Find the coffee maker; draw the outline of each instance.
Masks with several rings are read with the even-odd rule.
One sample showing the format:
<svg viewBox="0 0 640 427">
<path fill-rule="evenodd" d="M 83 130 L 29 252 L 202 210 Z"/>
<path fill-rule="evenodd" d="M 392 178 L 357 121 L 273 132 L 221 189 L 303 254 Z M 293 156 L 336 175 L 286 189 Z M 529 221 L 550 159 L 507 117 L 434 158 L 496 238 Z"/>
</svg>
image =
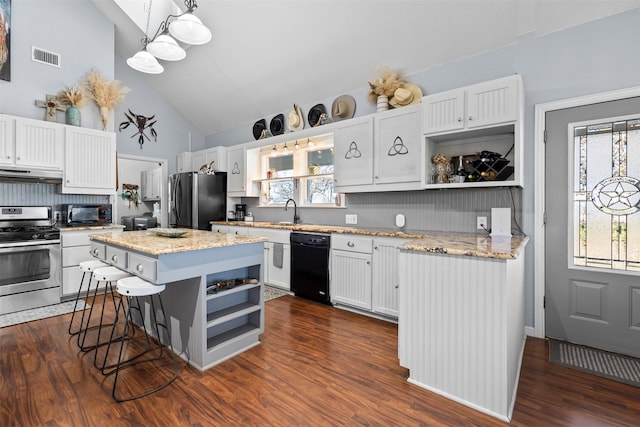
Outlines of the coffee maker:
<svg viewBox="0 0 640 427">
<path fill-rule="evenodd" d="M 235 218 L 233 218 L 237 221 L 244 221 L 246 212 L 246 204 L 236 204 L 235 207 Z"/>
</svg>

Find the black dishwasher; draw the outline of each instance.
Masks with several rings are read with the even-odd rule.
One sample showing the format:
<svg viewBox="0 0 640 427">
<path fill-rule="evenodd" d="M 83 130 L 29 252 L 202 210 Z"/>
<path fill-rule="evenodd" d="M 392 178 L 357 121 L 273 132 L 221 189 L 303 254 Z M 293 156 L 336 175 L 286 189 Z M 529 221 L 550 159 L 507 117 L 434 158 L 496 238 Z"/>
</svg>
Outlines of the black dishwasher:
<svg viewBox="0 0 640 427">
<path fill-rule="evenodd" d="M 310 233 L 290 232 L 291 254 L 291 289 L 296 296 L 308 299 L 326 304 L 330 304 L 329 284 L 329 268 L 330 236 L 326 234 Z"/>
</svg>

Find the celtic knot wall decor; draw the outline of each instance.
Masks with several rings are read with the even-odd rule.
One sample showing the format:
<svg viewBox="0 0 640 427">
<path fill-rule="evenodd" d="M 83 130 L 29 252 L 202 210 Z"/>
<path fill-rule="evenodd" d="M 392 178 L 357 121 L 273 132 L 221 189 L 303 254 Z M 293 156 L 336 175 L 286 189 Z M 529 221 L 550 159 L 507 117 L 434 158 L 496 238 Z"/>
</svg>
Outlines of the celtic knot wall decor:
<svg viewBox="0 0 640 427">
<path fill-rule="evenodd" d="M 403 155 L 408 154 L 408 149 L 404 144 L 403 140 L 400 136 L 396 136 L 392 146 L 389 149 L 387 154 L 388 156 Z"/>
<path fill-rule="evenodd" d="M 239 166 L 237 162 L 234 162 L 234 164 L 231 172 L 233 173 L 231 174 L 241 174 Z"/>
<path fill-rule="evenodd" d="M 352 141 L 347 152 L 345 154 L 345 159 L 357 158 L 361 158 L 361 153 L 355 141 Z"/>
</svg>

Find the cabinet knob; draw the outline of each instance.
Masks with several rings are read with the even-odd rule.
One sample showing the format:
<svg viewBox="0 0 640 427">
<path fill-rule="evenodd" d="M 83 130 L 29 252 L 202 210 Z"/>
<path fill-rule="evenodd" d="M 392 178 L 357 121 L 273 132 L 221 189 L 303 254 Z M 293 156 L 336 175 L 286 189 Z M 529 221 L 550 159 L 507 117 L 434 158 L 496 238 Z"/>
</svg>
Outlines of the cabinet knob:
<svg viewBox="0 0 640 427">
<path fill-rule="evenodd" d="M 469 121 L 473 120 L 473 118 L 474 117 L 470 116 L 468 118 Z"/>
<path fill-rule="evenodd" d="M 396 283 L 394 286 L 395 289 L 398 289 L 399 287 L 398 283 L 397 285 Z"/>
<path fill-rule="evenodd" d="M 137 264 L 136 269 L 137 271 L 142 273 L 143 271 L 143 265 L 141 264 Z"/>
<path fill-rule="evenodd" d="M 460 117 L 458 117 L 457 120 L 458 122 L 462 122 L 462 118 Z"/>
<path fill-rule="evenodd" d="M 113 255 L 111 258 L 112 261 L 117 263 L 118 258 L 117 255 Z"/>
<path fill-rule="evenodd" d="M 15 158 L 18 160 L 22 159 L 18 156 L 18 157 Z"/>
<path fill-rule="evenodd" d="M 8 154 L 6 158 L 9 159 L 11 158 Z"/>
<path fill-rule="evenodd" d="M 366 261 L 366 264 L 369 265 L 372 263 L 370 261 Z"/>
<path fill-rule="evenodd" d="M 356 246 L 355 245 L 353 242 L 349 241 L 347 244 L 347 246 L 352 247 Z"/>
<path fill-rule="evenodd" d="M 375 248 L 373 249 L 378 250 L 378 247 L 376 246 L 373 247 Z"/>
<path fill-rule="evenodd" d="M 379 179 L 379 176 L 374 176 L 375 179 Z"/>
</svg>

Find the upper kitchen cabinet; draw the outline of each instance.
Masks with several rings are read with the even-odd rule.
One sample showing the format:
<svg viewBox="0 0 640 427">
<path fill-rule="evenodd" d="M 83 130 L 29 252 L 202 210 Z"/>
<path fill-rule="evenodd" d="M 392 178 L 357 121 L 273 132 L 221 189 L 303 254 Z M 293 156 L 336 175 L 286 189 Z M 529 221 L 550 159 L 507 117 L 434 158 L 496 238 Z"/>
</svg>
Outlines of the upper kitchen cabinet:
<svg viewBox="0 0 640 427">
<path fill-rule="evenodd" d="M 194 152 L 192 154 L 192 171 L 199 171 L 201 167 L 211 164 L 213 161 L 213 167 L 215 171 L 227 171 L 227 147 L 220 146 Z"/>
<path fill-rule="evenodd" d="M 64 141 L 63 126 L 56 123 L 9 116 L 0 115 L 0 164 L 21 167 L 30 167 L 61 170 L 63 165 Z"/>
<path fill-rule="evenodd" d="M 521 186 L 523 181 L 522 152 L 524 96 L 521 77 L 517 74 L 507 77 L 478 84 L 447 92 L 423 97 L 422 143 L 423 161 L 422 177 L 423 187 L 427 189 L 514 186 Z M 435 156 L 451 162 L 445 164 L 440 172 L 436 171 L 433 161 Z"/>
<path fill-rule="evenodd" d="M 388 191 L 416 189 L 420 189 L 421 175 L 421 127 L 420 118 L 421 110 L 419 105 L 405 107 L 374 115 L 374 184 Z M 394 188 L 393 184 L 402 184 Z"/>
<path fill-rule="evenodd" d="M 78 127 L 66 126 L 65 131 L 64 173 L 62 185 L 62 193 L 83 194 L 114 194 L 116 190 L 116 135 L 113 133 Z"/>
<path fill-rule="evenodd" d="M 258 197 L 259 193 L 258 184 L 253 182 L 258 176 L 259 163 L 258 154 L 249 153 L 243 145 L 236 147 L 232 147 L 227 149 L 227 191 L 229 197 Z"/>
<path fill-rule="evenodd" d="M 353 119 L 342 122 L 334 131 L 334 173 L 335 187 L 342 192 L 350 189 L 345 187 L 369 185 L 373 184 L 373 118 L 369 116 L 361 119 Z"/>
<path fill-rule="evenodd" d="M 177 155 L 177 173 L 185 172 L 189 172 L 193 171 L 192 166 L 192 152 L 182 152 Z"/>
<path fill-rule="evenodd" d="M 473 129 L 498 125 L 516 121 L 519 115 L 519 100 L 521 96 L 521 79 L 519 75 L 514 75 L 503 78 L 433 95 L 423 97 L 423 131 L 425 135 L 440 134 L 447 132 L 456 132 L 466 129 Z"/>
<path fill-rule="evenodd" d="M 157 201 L 161 200 L 162 190 L 162 167 L 156 167 L 148 170 L 141 171 L 141 195 L 142 201 Z"/>
</svg>

